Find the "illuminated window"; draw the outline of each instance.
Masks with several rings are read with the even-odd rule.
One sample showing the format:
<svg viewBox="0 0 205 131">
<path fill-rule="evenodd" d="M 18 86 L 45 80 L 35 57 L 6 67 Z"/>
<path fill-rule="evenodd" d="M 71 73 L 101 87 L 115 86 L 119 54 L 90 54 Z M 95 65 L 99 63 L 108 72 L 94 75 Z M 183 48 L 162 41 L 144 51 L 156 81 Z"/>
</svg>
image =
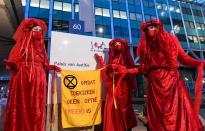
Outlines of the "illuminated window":
<svg viewBox="0 0 205 131">
<path fill-rule="evenodd" d="M 25 6 L 26 4 L 26 0 L 21 0 L 22 6 Z"/>
<path fill-rule="evenodd" d="M 54 9 L 57 10 L 62 10 L 62 2 L 60 2 L 54 1 Z"/>
<path fill-rule="evenodd" d="M 157 9 L 162 9 L 162 5 L 158 3 L 156 5 Z"/>
<path fill-rule="evenodd" d="M 39 0 L 31 0 L 30 5 L 32 7 L 39 7 Z"/>
<path fill-rule="evenodd" d="M 200 36 L 200 38 L 199 36 L 200 42 L 204 43 L 205 40 L 204 37 Z"/>
<path fill-rule="evenodd" d="M 198 40 L 196 36 L 193 36 L 193 39 L 194 43 L 198 43 Z"/>
<path fill-rule="evenodd" d="M 113 17 L 118 18 L 120 18 L 120 15 L 119 12 L 120 14 L 119 10 L 113 10 Z"/>
<path fill-rule="evenodd" d="M 120 18 L 123 19 L 127 19 L 127 16 L 125 11 L 120 11 Z"/>
<path fill-rule="evenodd" d="M 174 11 L 174 7 L 172 6 L 170 6 L 169 9 L 170 11 Z"/>
<path fill-rule="evenodd" d="M 192 36 L 188 36 L 188 38 L 191 42 L 193 39 L 193 37 Z"/>
<path fill-rule="evenodd" d="M 71 4 L 69 3 L 63 3 L 63 11 L 67 12 L 71 12 Z"/>
<path fill-rule="evenodd" d="M 95 8 L 95 15 L 99 15 L 102 16 L 102 8 Z"/>
<path fill-rule="evenodd" d="M 176 13 L 180 13 L 180 8 L 176 7 L 175 9 Z"/>
<path fill-rule="evenodd" d="M 130 13 L 130 19 L 132 20 L 136 20 L 136 16 L 135 13 Z"/>
<path fill-rule="evenodd" d="M 75 4 L 75 12 L 79 12 L 79 5 L 77 4 Z"/>
<path fill-rule="evenodd" d="M 40 8 L 49 9 L 49 1 L 47 0 L 41 0 L 40 4 Z"/>
<path fill-rule="evenodd" d="M 108 17 L 110 17 L 109 9 L 107 9 L 103 8 L 103 16 Z"/>
</svg>

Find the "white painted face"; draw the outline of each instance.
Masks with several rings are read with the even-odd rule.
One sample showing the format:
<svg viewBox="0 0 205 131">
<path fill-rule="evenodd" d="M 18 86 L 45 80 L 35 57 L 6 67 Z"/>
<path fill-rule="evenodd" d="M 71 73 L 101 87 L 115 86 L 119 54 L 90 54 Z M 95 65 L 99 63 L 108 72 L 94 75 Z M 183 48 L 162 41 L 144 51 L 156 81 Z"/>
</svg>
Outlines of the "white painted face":
<svg viewBox="0 0 205 131">
<path fill-rule="evenodd" d="M 42 27 L 40 26 L 36 26 L 32 28 L 32 31 L 42 31 Z"/>
</svg>

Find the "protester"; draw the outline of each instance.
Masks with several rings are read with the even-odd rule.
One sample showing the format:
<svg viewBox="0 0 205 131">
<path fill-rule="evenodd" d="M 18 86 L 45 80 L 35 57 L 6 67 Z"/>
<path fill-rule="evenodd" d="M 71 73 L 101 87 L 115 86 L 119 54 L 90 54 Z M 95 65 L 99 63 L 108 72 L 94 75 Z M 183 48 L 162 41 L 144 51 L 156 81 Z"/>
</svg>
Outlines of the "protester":
<svg viewBox="0 0 205 131">
<path fill-rule="evenodd" d="M 55 71 L 60 71 L 59 67 L 49 65 L 44 42 L 44 38 L 46 31 L 46 24 L 41 20 L 30 18 L 31 19 L 26 19 L 21 23 L 13 37 L 16 42 L 10 53 L 8 60 L 5 60 L 6 66 L 10 70 L 11 74 L 11 78 L 9 82 L 9 92 L 6 109 L 5 115 L 4 126 L 4 131 L 45 131 L 46 95 L 46 88 L 47 84 L 46 79 L 46 71 L 50 69 L 57 70 Z"/>
<path fill-rule="evenodd" d="M 128 75 L 114 73 L 118 67 L 115 66 L 121 66 L 129 68 L 133 68 L 134 66 L 134 62 L 130 54 L 128 43 L 125 39 L 114 39 L 109 43 L 109 47 L 108 62 L 107 66 L 105 65 L 103 60 L 100 56 L 96 54 L 95 56 L 100 68 L 106 67 L 102 72 L 102 77 L 104 78 L 104 82 L 106 87 L 106 96 L 104 112 L 103 123 L 103 130 L 106 131 L 125 131 L 130 130 L 137 125 L 136 117 L 132 106 L 132 90 L 136 88 L 136 84 L 135 77 L 134 75 L 126 74 Z"/>
<path fill-rule="evenodd" d="M 148 22 L 142 23 L 141 27 L 142 33 L 138 48 L 137 53 L 140 59 L 140 65 L 138 68 L 126 69 L 121 67 L 118 71 L 122 73 L 129 73 L 142 74 L 146 76 L 147 82 L 147 93 L 146 104 L 147 116 L 149 128 L 152 131 L 204 131 L 200 120 L 198 116 L 200 107 L 201 99 L 202 86 L 203 74 L 203 61 L 197 60 L 192 58 L 185 53 L 178 40 L 175 36 L 167 32 L 163 27 L 162 23 L 158 19 L 154 19 Z M 186 66 L 193 67 L 197 68 L 198 72 L 197 78 L 195 86 L 195 100 L 193 104 L 190 95 L 184 82 L 178 70 L 179 66 L 178 61 Z"/>
</svg>

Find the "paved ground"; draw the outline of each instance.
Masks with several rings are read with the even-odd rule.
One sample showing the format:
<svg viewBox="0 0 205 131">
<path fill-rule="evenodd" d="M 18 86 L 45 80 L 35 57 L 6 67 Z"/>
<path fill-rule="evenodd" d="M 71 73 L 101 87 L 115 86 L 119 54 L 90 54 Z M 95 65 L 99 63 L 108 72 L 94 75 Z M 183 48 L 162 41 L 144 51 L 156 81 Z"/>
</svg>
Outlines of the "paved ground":
<svg viewBox="0 0 205 131">
<path fill-rule="evenodd" d="M 146 127 L 139 121 L 138 122 L 138 126 L 132 129 L 132 131 L 147 131 Z"/>
<path fill-rule="evenodd" d="M 138 126 L 132 129 L 132 131 L 147 131 L 146 127 L 142 124 L 143 123 L 138 120 Z M 201 115 L 203 125 L 205 126 L 205 107 L 202 107 L 200 110 L 200 117 Z M 136 114 L 139 112 L 141 112 L 143 107 L 140 105 L 134 105 L 134 107 Z"/>
</svg>

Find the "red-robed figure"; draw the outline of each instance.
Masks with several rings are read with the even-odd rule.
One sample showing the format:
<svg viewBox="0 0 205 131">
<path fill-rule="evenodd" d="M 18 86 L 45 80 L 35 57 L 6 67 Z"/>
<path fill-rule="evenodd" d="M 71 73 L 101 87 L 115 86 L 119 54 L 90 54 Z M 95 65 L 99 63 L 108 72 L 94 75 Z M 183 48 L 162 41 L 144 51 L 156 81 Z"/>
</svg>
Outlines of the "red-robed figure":
<svg viewBox="0 0 205 131">
<path fill-rule="evenodd" d="M 9 82 L 9 92 L 5 115 L 4 126 L 4 131 L 44 131 L 45 129 L 46 98 L 46 88 L 47 84 L 46 79 L 46 70 L 53 69 L 59 71 L 59 68 L 55 66 L 49 65 L 44 42 L 44 36 L 46 32 L 46 24 L 41 20 L 32 18 L 30 19 L 26 19 L 21 23 L 13 37 L 16 42 L 10 53 L 8 60 L 5 60 L 6 66 L 11 72 L 11 78 Z"/>
<path fill-rule="evenodd" d="M 135 76 L 131 74 L 117 74 L 118 67 L 134 68 L 134 62 L 130 54 L 130 51 L 128 46 L 128 42 L 124 39 L 112 39 L 109 44 L 108 63 L 107 68 L 105 68 L 102 72 L 102 76 L 104 79 L 105 84 L 106 88 L 106 97 L 104 110 L 103 125 L 103 130 L 106 131 L 125 131 L 130 129 L 136 126 L 138 124 L 137 123 L 134 111 L 132 105 L 132 90 L 136 87 L 136 83 Z M 100 68 L 105 67 L 105 66 L 101 56 L 95 55 L 96 58 Z"/>
<path fill-rule="evenodd" d="M 156 19 L 141 24 L 142 34 L 137 51 L 137 55 L 139 56 L 140 60 L 140 64 L 139 68 L 131 69 L 126 70 L 131 73 L 140 73 L 146 76 L 147 82 L 147 94 L 146 105 L 149 129 L 152 131 L 204 131 L 200 120 L 198 116 L 200 107 L 201 95 L 202 91 L 203 69 L 203 62 L 192 58 L 185 53 L 178 40 L 175 36 L 167 32 L 163 27 L 162 23 Z M 196 101 L 192 102 L 190 95 L 180 74 L 178 70 L 179 66 L 178 61 L 186 66 L 193 67 L 197 67 L 198 73 L 197 78 L 195 86 L 195 100 Z"/>
</svg>

